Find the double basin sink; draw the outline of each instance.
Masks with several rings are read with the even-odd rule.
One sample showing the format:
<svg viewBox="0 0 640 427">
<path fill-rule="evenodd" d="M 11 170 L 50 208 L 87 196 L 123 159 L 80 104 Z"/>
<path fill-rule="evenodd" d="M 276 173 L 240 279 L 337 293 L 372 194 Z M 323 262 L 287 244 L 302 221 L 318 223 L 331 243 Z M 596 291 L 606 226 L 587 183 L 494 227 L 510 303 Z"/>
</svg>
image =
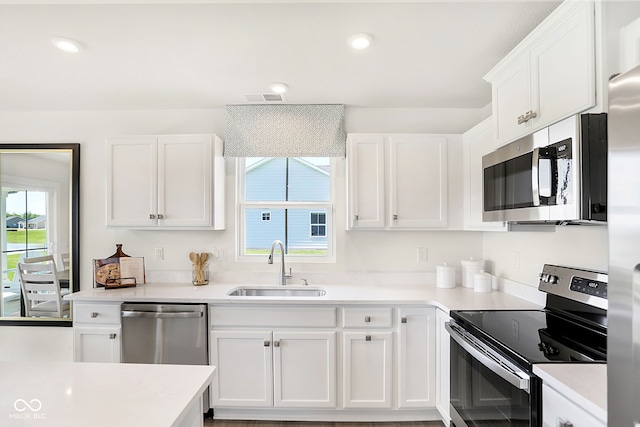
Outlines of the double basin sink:
<svg viewBox="0 0 640 427">
<path fill-rule="evenodd" d="M 315 288 L 288 288 L 284 286 L 275 288 L 263 287 L 256 286 L 252 287 L 246 286 L 248 287 L 238 287 L 227 293 L 228 296 L 241 297 L 320 297 L 325 296 L 327 292 L 323 289 Z"/>
</svg>

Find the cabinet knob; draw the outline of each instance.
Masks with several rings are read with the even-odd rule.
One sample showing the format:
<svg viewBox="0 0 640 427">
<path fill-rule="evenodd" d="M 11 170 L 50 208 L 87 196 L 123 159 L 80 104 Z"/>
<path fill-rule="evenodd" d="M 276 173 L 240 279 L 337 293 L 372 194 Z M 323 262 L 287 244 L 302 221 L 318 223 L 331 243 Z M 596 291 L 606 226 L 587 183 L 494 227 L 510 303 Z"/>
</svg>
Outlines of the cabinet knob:
<svg viewBox="0 0 640 427">
<path fill-rule="evenodd" d="M 149 219 L 156 219 L 156 215 L 154 214 L 150 214 L 149 217 Z"/>
<path fill-rule="evenodd" d="M 406 324 L 407 322 L 407 317 L 402 317 L 401 319 L 401 323 Z"/>
<path fill-rule="evenodd" d="M 372 322 L 371 321 L 371 317 L 369 316 L 365 316 L 364 321 L 366 323 Z"/>
<path fill-rule="evenodd" d="M 274 344 L 273 342 L 274 347 L 280 347 L 280 341 L 274 341 Z"/>
<path fill-rule="evenodd" d="M 354 220 L 358 221 L 357 220 L 359 219 L 359 215 L 354 215 Z"/>
<path fill-rule="evenodd" d="M 566 421 L 558 419 L 557 422 L 557 427 L 573 427 L 573 423 L 569 421 Z"/>
<path fill-rule="evenodd" d="M 116 333 L 110 333 L 109 335 L 109 339 L 115 339 L 116 337 Z"/>
<path fill-rule="evenodd" d="M 393 215 L 393 220 L 398 220 L 398 215 L 396 214 Z"/>
<path fill-rule="evenodd" d="M 99 313 L 97 312 L 92 312 L 91 314 L 91 318 L 95 318 L 98 317 Z"/>
<path fill-rule="evenodd" d="M 266 340 L 264 342 L 264 347 L 269 347 L 270 345 L 270 341 Z"/>
<path fill-rule="evenodd" d="M 162 214 L 158 214 L 157 217 L 159 219 L 163 219 L 164 217 L 164 215 Z"/>
<path fill-rule="evenodd" d="M 371 335 L 366 335 L 365 337 L 365 341 L 369 341 L 368 342 L 372 340 L 372 339 Z"/>
</svg>

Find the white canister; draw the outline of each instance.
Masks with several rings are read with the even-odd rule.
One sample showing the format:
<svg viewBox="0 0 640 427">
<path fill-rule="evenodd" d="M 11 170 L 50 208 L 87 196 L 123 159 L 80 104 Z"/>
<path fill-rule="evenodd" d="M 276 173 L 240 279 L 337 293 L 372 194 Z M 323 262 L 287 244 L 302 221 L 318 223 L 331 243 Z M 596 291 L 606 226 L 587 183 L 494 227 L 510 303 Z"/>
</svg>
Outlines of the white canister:
<svg viewBox="0 0 640 427">
<path fill-rule="evenodd" d="M 438 288 L 455 288 L 455 268 L 444 263 L 444 265 L 440 265 L 436 266 L 436 284 Z"/>
<path fill-rule="evenodd" d="M 488 273 L 484 272 L 484 269 L 479 272 L 474 274 L 474 291 L 477 292 L 487 293 L 492 291 L 492 276 Z"/>
<path fill-rule="evenodd" d="M 484 269 L 484 261 L 480 260 L 475 260 L 472 257 L 468 260 L 461 260 L 462 270 L 462 286 L 468 288 L 474 288 L 474 274 L 479 272 Z"/>
</svg>

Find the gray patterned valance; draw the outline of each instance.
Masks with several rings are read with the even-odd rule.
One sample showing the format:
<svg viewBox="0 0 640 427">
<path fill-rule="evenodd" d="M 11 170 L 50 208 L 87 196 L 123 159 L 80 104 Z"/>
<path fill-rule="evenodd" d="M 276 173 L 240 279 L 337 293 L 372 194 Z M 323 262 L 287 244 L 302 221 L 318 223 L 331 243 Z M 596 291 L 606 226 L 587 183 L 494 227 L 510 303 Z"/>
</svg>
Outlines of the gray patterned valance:
<svg viewBox="0 0 640 427">
<path fill-rule="evenodd" d="M 268 105 L 230 105 L 226 107 L 226 125 L 224 157 L 345 157 L 346 135 L 344 124 L 344 106 L 333 104 L 306 104 L 300 105 L 288 104 Z"/>
</svg>

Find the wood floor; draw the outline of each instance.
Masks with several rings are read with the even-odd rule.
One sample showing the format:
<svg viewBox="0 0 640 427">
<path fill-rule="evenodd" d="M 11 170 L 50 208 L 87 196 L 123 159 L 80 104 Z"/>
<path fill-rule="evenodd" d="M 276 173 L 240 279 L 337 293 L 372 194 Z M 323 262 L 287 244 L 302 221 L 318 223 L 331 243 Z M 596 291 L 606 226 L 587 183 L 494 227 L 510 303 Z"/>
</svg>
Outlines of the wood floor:
<svg viewBox="0 0 640 427">
<path fill-rule="evenodd" d="M 206 419 L 204 425 L 208 427 L 295 427 L 299 426 L 318 427 L 408 427 L 444 427 L 443 423 L 439 421 L 409 422 L 304 422 L 282 421 L 238 421 L 218 420 Z"/>
</svg>

